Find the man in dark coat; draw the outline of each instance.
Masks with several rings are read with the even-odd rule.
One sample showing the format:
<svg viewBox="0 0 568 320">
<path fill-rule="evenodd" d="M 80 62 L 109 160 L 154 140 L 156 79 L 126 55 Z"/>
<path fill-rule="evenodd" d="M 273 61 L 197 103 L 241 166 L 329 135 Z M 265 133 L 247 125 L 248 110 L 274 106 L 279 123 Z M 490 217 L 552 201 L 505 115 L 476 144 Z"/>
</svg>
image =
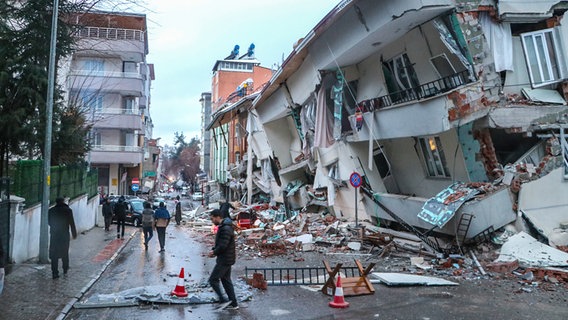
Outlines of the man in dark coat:
<svg viewBox="0 0 568 320">
<path fill-rule="evenodd" d="M 223 219 L 226 218 L 230 218 L 230 214 L 229 211 L 231 209 L 235 210 L 235 207 L 227 200 L 220 205 L 220 209 Z"/>
<path fill-rule="evenodd" d="M 112 220 L 113 213 L 113 209 L 109 199 L 105 197 L 102 207 L 102 214 L 104 218 L 105 227 L 105 231 L 109 231 Z"/>
<path fill-rule="evenodd" d="M 209 257 L 216 257 L 216 264 L 209 278 L 209 283 L 218 296 L 221 304 L 220 308 L 225 308 L 238 309 L 238 305 L 233 284 L 231 280 L 231 266 L 236 262 L 235 240 L 233 224 L 231 218 L 223 218 L 221 211 L 215 208 L 210 214 L 212 222 L 219 227 L 215 239 L 215 245 L 209 255 Z M 219 282 L 221 282 L 229 300 L 224 298 L 220 287 Z"/>
<path fill-rule="evenodd" d="M 123 238 L 124 237 L 125 229 L 126 217 L 127 205 L 125 202 L 125 198 L 124 196 L 120 196 L 120 197 L 114 208 L 114 212 L 116 217 L 117 225 L 117 239 Z M 121 230 L 121 226 L 122 228 L 122 233 Z"/>
<path fill-rule="evenodd" d="M 175 216 L 176 225 L 180 225 L 182 219 L 181 200 L 180 196 L 179 195 L 176 197 Z"/>
<path fill-rule="evenodd" d="M 72 211 L 68 205 L 64 202 L 64 198 L 58 197 L 56 200 L 56 205 L 48 211 L 48 223 L 50 227 L 50 245 L 49 252 L 53 279 L 59 278 L 58 264 L 58 260 L 62 259 L 63 271 L 66 275 L 69 268 L 69 250 L 70 236 L 69 232 L 70 228 L 74 240 L 77 236 L 77 234 Z"/>
</svg>

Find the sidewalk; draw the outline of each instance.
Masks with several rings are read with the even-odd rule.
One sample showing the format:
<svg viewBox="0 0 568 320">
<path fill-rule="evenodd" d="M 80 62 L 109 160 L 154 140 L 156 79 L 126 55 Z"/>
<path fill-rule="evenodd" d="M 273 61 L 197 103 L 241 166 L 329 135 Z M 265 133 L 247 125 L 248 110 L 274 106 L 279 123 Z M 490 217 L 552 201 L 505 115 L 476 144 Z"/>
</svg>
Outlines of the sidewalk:
<svg viewBox="0 0 568 320">
<path fill-rule="evenodd" d="M 137 231 L 135 227 L 127 227 L 127 233 L 124 240 L 116 239 L 115 228 L 106 233 L 103 228 L 94 227 L 93 229 L 78 235 L 77 239 L 70 241 L 70 268 L 67 275 L 55 280 L 52 279 L 50 264 L 17 264 L 11 266 L 11 272 L 6 276 L 4 291 L 0 298 L 0 319 L 56 319 L 68 311 L 75 299 L 79 299 L 89 287 L 93 285 L 102 272 L 126 245 Z"/>
</svg>

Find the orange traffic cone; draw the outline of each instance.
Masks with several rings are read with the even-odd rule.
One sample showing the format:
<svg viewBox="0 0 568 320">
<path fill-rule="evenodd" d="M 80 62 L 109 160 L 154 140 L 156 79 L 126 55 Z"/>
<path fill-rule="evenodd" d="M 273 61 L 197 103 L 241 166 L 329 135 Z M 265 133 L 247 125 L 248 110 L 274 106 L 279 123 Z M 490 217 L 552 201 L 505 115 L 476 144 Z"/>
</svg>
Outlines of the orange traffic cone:
<svg viewBox="0 0 568 320">
<path fill-rule="evenodd" d="M 337 283 L 336 285 L 334 299 L 333 301 L 329 302 L 329 306 L 333 308 L 345 308 L 349 307 L 349 303 L 344 300 L 344 296 L 343 291 L 341 284 L 341 278 L 339 274 L 338 275 Z"/>
<path fill-rule="evenodd" d="M 180 272 L 178 282 L 175 288 L 171 293 L 173 295 L 179 297 L 186 297 L 189 295 L 188 294 L 185 289 L 184 282 L 184 268 L 182 267 Z"/>
</svg>

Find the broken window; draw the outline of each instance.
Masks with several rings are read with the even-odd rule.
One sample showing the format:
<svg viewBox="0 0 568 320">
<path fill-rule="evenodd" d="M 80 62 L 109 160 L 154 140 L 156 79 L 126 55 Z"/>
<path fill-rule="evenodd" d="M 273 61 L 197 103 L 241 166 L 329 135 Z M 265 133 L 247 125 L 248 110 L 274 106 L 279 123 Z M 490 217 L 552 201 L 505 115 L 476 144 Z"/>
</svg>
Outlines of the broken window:
<svg viewBox="0 0 568 320">
<path fill-rule="evenodd" d="M 529 74 L 533 87 L 538 87 L 561 81 L 565 76 L 564 72 L 565 67 L 561 58 L 560 48 L 557 31 L 553 28 L 526 33 L 522 33 L 521 37 Z"/>
<path fill-rule="evenodd" d="M 430 137 L 426 137 L 418 138 L 419 143 L 428 176 L 431 177 L 450 177 L 449 171 L 447 168 L 446 161 L 442 147 L 442 145 L 439 136 L 432 136 Z"/>
<path fill-rule="evenodd" d="M 417 99 L 417 96 L 413 89 L 419 87 L 418 79 L 416 73 L 410 60 L 406 53 L 400 54 L 402 55 L 397 56 L 390 60 L 383 63 L 383 71 L 388 90 L 392 101 L 394 103 L 401 101 L 408 101 Z"/>
</svg>

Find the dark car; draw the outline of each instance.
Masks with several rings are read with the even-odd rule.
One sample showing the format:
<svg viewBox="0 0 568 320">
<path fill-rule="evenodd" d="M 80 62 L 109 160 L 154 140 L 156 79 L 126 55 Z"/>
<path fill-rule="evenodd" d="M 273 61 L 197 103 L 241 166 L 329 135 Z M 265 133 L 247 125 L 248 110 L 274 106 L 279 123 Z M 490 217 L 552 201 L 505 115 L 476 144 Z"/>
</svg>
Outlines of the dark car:
<svg viewBox="0 0 568 320">
<path fill-rule="evenodd" d="M 140 227 L 142 219 L 142 212 L 144 209 L 143 205 L 145 200 L 136 198 L 134 199 L 129 199 L 124 201 L 127 207 L 126 212 L 126 222 L 132 224 L 136 227 Z M 114 206 L 119 201 L 115 200 L 110 202 Z M 113 222 L 115 222 L 117 218 L 113 217 Z"/>
</svg>

